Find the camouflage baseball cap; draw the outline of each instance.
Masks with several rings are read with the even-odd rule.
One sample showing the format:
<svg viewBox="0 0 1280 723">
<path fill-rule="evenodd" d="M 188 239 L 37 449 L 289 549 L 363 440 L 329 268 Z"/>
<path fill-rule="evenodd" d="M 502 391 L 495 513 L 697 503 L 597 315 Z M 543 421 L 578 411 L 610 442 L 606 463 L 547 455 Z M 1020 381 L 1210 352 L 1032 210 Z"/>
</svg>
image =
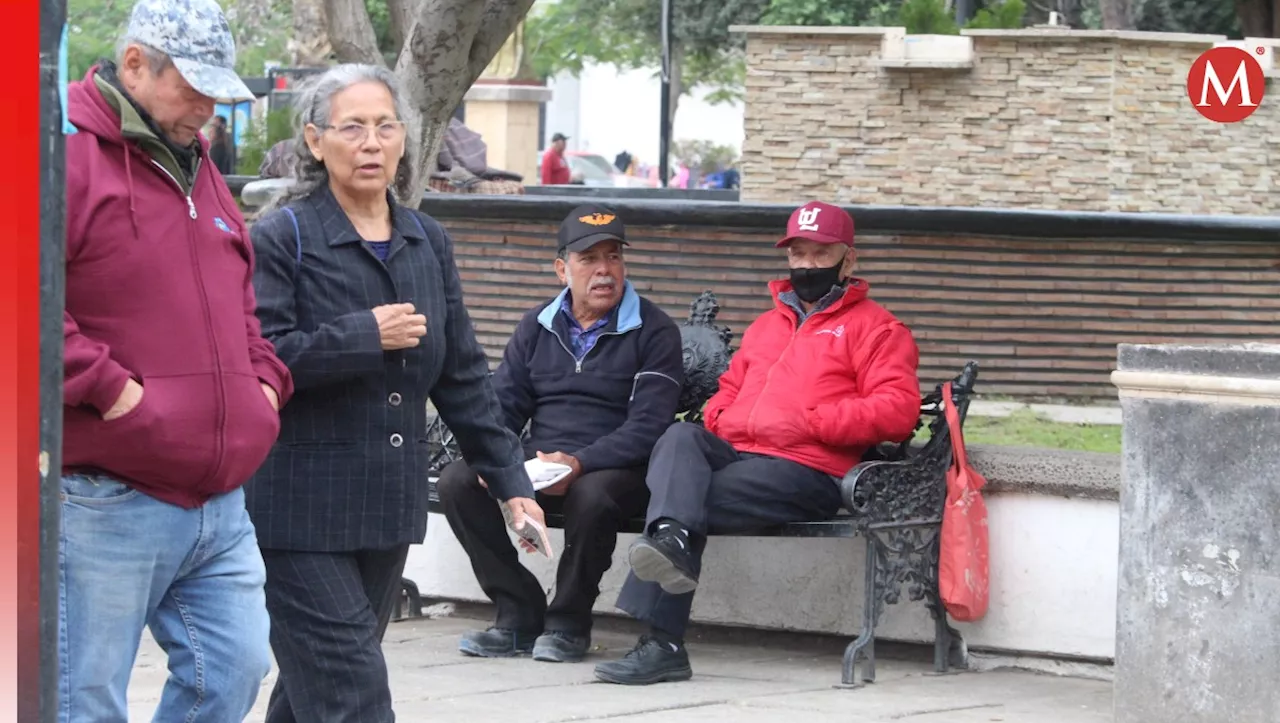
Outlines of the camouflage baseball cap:
<svg viewBox="0 0 1280 723">
<path fill-rule="evenodd" d="M 223 11 L 216 0 L 140 0 L 134 5 L 125 37 L 167 54 L 183 77 L 197 92 L 216 100 L 252 100 L 254 96 L 235 71 L 236 52 L 234 39 Z"/>
</svg>

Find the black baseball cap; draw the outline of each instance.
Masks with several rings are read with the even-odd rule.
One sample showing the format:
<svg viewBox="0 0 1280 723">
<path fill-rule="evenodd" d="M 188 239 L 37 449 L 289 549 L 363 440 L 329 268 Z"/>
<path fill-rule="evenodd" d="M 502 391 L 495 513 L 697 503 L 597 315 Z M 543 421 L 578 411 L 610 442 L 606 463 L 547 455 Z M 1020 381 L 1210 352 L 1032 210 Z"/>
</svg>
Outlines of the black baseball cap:
<svg viewBox="0 0 1280 723">
<path fill-rule="evenodd" d="M 612 240 L 627 246 L 624 224 L 612 209 L 598 204 L 585 204 L 572 209 L 559 228 L 557 251 L 583 252 L 601 241 Z"/>
<path fill-rule="evenodd" d="M 568 140 L 568 137 L 562 133 L 557 132 L 551 137 L 551 142 L 555 142 L 563 140 Z"/>
</svg>

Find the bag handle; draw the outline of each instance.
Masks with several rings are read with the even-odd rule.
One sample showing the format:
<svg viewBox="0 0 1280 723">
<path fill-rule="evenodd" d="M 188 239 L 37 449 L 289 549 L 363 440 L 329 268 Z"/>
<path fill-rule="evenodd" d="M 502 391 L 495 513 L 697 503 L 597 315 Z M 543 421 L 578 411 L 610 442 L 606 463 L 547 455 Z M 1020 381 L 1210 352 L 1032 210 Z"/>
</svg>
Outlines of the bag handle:
<svg viewBox="0 0 1280 723">
<path fill-rule="evenodd" d="M 964 441 L 962 427 L 959 418 L 958 411 L 955 407 L 952 382 L 946 382 L 943 387 L 943 403 L 944 411 L 948 424 L 953 452 L 956 461 L 961 468 L 968 466 L 967 451 Z"/>
</svg>

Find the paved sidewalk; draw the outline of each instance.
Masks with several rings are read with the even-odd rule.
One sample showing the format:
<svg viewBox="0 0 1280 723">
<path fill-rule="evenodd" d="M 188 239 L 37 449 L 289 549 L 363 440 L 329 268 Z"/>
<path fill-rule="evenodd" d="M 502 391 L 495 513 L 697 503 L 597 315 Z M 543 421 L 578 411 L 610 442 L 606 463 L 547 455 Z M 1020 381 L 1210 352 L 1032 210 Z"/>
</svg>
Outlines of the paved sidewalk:
<svg viewBox="0 0 1280 723">
<path fill-rule="evenodd" d="M 862 723 L 900 721 L 922 723 L 1111 723 L 1111 687 L 1109 683 L 1012 671 L 932 675 L 928 663 L 881 658 L 876 684 L 860 689 L 838 689 L 841 641 L 818 641 L 771 635 L 760 645 L 751 633 L 710 631 L 691 644 L 694 680 L 647 687 L 622 687 L 593 682 L 594 662 L 624 654 L 634 642 L 637 628 L 624 621 L 602 620 L 595 636 L 596 650 L 583 665 L 538 664 L 528 659 L 482 660 L 463 657 L 455 649 L 460 632 L 483 622 L 466 616 L 392 623 L 385 643 L 399 723 L 435 721 L 546 723 L 608 720 L 623 723 L 744 723 L 784 721 L 798 713 L 806 723 Z M 149 720 L 165 680 L 164 655 L 148 637 L 136 664 L 130 698 L 132 720 Z M 264 684 L 252 722 L 261 722 L 274 673 Z"/>
<path fill-rule="evenodd" d="M 1028 404 L 1017 402 L 1007 402 L 975 400 L 970 404 L 969 415 L 989 417 L 1006 417 L 1017 412 L 1028 410 L 1050 421 L 1067 424 L 1118 425 L 1122 423 L 1121 409 L 1117 406 L 1082 406 L 1055 404 Z"/>
</svg>

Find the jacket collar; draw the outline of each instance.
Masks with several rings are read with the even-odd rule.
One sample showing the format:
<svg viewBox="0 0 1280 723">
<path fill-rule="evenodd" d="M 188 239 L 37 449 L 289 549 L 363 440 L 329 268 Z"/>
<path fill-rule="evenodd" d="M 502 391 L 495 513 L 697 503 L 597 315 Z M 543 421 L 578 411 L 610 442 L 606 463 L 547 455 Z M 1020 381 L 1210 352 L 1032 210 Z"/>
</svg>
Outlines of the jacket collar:
<svg viewBox="0 0 1280 723">
<path fill-rule="evenodd" d="M 624 282 L 624 292 L 608 331 L 622 334 L 639 328 L 643 325 L 640 310 L 640 298 L 629 280 Z M 555 332 L 554 321 L 570 289 L 566 287 L 557 297 L 545 306 L 538 315 L 537 319 L 540 325 L 550 331 Z"/>
<path fill-rule="evenodd" d="M 358 244 L 364 241 L 338 202 L 329 186 L 325 184 L 315 191 L 308 199 L 317 212 L 329 246 L 337 246 L 347 244 Z M 409 242 L 419 243 L 426 240 L 423 230 L 412 216 L 413 212 L 397 202 L 389 190 L 387 195 L 392 214 L 392 230 L 391 247 L 388 258 Z"/>
<path fill-rule="evenodd" d="M 849 277 L 845 285 L 844 292 L 837 298 L 831 301 L 822 308 L 816 308 L 810 312 L 809 316 L 826 313 L 834 314 L 846 307 L 854 305 L 867 298 L 869 291 L 869 285 L 865 280 L 854 277 Z M 794 295 L 794 289 L 789 279 L 770 281 L 769 286 L 776 308 L 799 317 L 794 307 L 790 305 L 784 295 Z"/>
</svg>

